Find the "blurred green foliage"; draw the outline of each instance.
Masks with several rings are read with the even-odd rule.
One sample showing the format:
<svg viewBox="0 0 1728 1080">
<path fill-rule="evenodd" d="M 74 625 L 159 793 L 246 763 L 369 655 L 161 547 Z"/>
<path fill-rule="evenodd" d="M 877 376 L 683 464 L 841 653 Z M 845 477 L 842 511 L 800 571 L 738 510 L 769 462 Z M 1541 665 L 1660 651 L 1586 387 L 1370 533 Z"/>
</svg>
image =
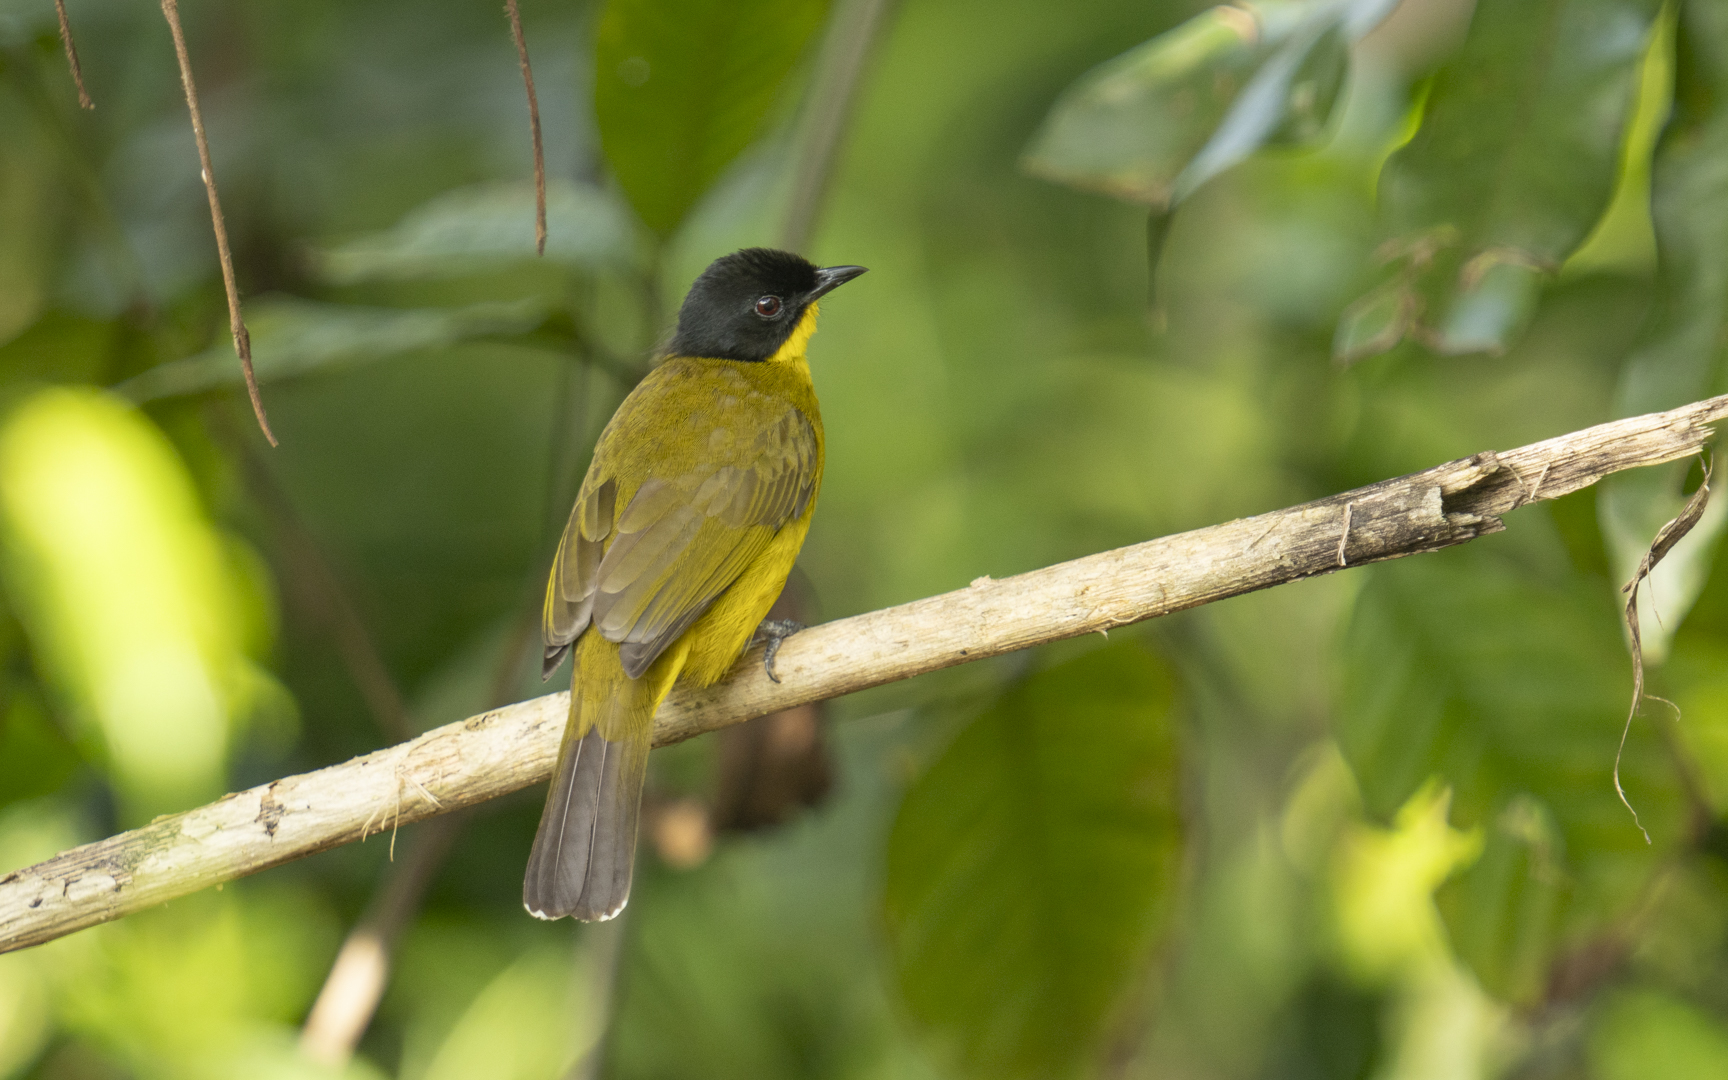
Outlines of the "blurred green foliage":
<svg viewBox="0 0 1728 1080">
<path fill-rule="evenodd" d="M 1617 585 L 1700 473 L 1683 462 L 1525 510 L 1469 548 L 1329 576 L 833 702 L 828 801 L 773 829 L 714 837 L 699 829 L 719 782 L 715 738 L 656 753 L 635 899 L 622 922 L 593 928 L 526 919 L 517 897 L 539 792 L 501 800 L 468 821 L 399 942 L 380 1009 L 346 1068 L 313 1065 L 296 1036 L 344 937 L 420 836 L 378 837 L 0 960 L 0 1078 L 912 1077 L 1589 1078 L 1720 1076 L 1728 1055 L 1728 605 L 1717 509 L 1659 570 L 1643 618 L 1653 700 L 1632 723 L 1619 769 L 1648 846 L 1611 780 L 1631 689 Z M 804 154 L 817 43 L 856 0 L 523 5 L 547 134 L 549 247 L 535 258 L 524 94 L 507 25 L 493 8 L 380 0 L 206 4 L 185 12 L 267 404 L 283 447 L 265 448 L 239 391 L 202 189 L 166 31 L 151 6 L 94 0 L 69 6 L 96 111 L 79 113 L 48 4 L 0 0 L 0 868 L 11 868 L 230 790 L 329 763 L 544 687 L 533 675 L 535 597 L 594 435 L 648 362 L 688 281 L 717 254 L 775 240 Z M 1728 4 L 1720 0 L 1281 0 L 1205 10 L 1190 2 L 925 0 L 895 6 L 867 66 L 809 255 L 874 270 L 827 305 L 812 355 L 831 451 L 821 507 L 802 562 L 820 618 L 856 613 L 1722 391 L 1728 296 Z"/>
<path fill-rule="evenodd" d="M 1179 865 L 1180 835 L 1169 679 L 1137 645 L 1123 644 L 1080 657 L 1024 679 L 975 719 L 907 791 L 889 841 L 884 906 L 907 1004 L 917 1016 L 953 1043 L 967 1070 L 993 1076 L 1045 1076 L 1065 1071 L 1076 1046 L 1094 1042 L 1118 989 L 1142 964 Z"/>
<path fill-rule="evenodd" d="M 1347 48 L 1375 27 L 1396 4 L 1387 0 L 1274 0 L 1251 7 L 1217 6 L 1089 73 L 1059 100 L 1024 160 L 1028 171 L 1164 209 L 1267 143 L 1314 140 L 1328 125 L 1348 64 Z"/>
<path fill-rule="evenodd" d="M 1421 120 L 1411 140 L 1386 162 L 1379 187 L 1383 223 L 1379 256 L 1389 266 L 1388 281 L 1345 313 L 1338 332 L 1337 354 L 1349 362 L 1381 351 L 1412 334 L 1441 354 L 1503 351 L 1532 315 L 1542 276 L 1554 272 L 1600 219 L 1612 192 L 1627 120 L 1632 115 L 1639 65 L 1659 3 L 1610 0 L 1485 0 L 1477 6 L 1459 56 L 1436 73 L 1423 103 Z"/>
<path fill-rule="evenodd" d="M 711 184 L 756 135 L 813 31 L 821 24 L 827 8 L 825 0 L 748 0 L 744 3 L 668 5 L 648 0 L 618 0 L 607 4 L 595 30 L 594 108 L 602 146 L 611 170 L 643 222 L 661 235 L 672 233 Z"/>
</svg>

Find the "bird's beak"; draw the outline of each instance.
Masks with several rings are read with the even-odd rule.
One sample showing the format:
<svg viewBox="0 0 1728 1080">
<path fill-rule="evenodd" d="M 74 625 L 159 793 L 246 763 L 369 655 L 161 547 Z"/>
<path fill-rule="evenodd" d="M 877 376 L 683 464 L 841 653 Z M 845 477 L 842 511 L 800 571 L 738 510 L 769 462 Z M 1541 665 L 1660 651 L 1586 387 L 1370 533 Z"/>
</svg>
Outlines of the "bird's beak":
<svg viewBox="0 0 1728 1080">
<path fill-rule="evenodd" d="M 867 268 L 854 265 L 820 268 L 816 272 L 817 285 L 808 295 L 808 300 L 815 300 L 843 284 L 865 273 Z"/>
</svg>

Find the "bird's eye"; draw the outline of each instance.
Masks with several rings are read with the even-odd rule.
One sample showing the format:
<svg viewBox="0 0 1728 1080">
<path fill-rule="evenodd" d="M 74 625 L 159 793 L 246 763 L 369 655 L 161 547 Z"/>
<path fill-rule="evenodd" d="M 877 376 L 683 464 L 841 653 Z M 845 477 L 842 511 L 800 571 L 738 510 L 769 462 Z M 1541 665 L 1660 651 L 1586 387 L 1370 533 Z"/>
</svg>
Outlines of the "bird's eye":
<svg viewBox="0 0 1728 1080">
<path fill-rule="evenodd" d="M 780 297 L 772 295 L 766 295 L 757 299 L 754 307 L 755 313 L 762 317 L 771 319 L 779 315 L 782 310 L 783 304 Z"/>
</svg>

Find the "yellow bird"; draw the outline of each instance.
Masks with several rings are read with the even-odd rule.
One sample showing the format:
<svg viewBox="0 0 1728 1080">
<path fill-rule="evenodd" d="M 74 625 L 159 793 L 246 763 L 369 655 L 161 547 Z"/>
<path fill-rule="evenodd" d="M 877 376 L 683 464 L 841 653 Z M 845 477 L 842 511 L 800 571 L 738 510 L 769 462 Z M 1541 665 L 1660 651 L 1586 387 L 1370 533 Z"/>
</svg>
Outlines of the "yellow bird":
<svg viewBox="0 0 1728 1080">
<path fill-rule="evenodd" d="M 704 687 L 721 679 L 760 629 L 769 636 L 768 675 L 779 639 L 794 627 L 762 623 L 784 584 L 808 530 L 824 467 L 823 429 L 805 352 L 816 325 L 819 297 L 866 271 L 859 266 L 816 267 L 796 254 L 754 247 L 719 258 L 701 274 L 684 300 L 667 357 L 626 397 L 602 433 L 553 563 L 543 614 L 546 676 L 574 649 L 570 711 L 557 766 L 525 873 L 524 904 L 536 918 L 610 919 L 624 909 L 631 882 L 639 810 L 654 712 L 677 680 Z"/>
</svg>

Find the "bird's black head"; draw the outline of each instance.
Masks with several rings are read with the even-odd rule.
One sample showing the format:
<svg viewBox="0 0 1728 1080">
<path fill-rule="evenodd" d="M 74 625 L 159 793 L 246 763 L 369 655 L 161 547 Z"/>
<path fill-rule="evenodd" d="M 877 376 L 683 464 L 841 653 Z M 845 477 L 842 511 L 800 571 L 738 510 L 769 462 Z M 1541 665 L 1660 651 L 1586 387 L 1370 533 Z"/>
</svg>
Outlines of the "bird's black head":
<svg viewBox="0 0 1728 1080">
<path fill-rule="evenodd" d="M 671 354 L 757 362 L 772 358 L 791 337 L 812 302 L 835 287 L 865 272 L 862 266 L 841 266 L 819 269 L 797 254 L 765 248 L 749 248 L 724 256 L 710 265 L 692 286 L 680 309 L 677 332 L 670 346 Z"/>
</svg>

